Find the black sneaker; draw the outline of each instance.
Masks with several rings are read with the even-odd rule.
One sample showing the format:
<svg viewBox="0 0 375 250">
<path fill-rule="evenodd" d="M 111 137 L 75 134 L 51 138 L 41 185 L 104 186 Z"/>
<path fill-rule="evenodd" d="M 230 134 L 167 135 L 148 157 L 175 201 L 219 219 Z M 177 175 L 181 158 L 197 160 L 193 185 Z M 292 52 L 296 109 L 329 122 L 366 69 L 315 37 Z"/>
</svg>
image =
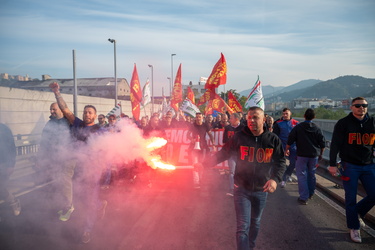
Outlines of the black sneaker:
<svg viewBox="0 0 375 250">
<path fill-rule="evenodd" d="M 303 199 L 298 198 L 298 201 L 300 205 L 307 205 L 307 201 L 305 200 L 301 200 Z"/>
</svg>

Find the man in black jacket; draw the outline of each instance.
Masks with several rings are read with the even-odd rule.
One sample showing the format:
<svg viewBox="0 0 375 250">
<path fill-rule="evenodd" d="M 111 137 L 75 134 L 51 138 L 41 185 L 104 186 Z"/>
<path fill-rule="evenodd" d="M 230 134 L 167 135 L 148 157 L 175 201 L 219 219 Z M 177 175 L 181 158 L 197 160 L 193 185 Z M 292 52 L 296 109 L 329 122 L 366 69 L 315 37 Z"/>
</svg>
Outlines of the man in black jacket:
<svg viewBox="0 0 375 250">
<path fill-rule="evenodd" d="M 240 117 L 238 113 L 232 113 L 230 117 L 230 125 L 225 126 L 223 136 L 223 144 L 227 143 L 234 135 L 235 133 L 243 130 L 244 126 L 240 121 Z M 235 154 L 228 159 L 229 175 L 229 190 L 226 194 L 226 195 L 231 196 L 233 196 L 234 184 L 234 176 L 236 163 L 235 160 Z"/>
<path fill-rule="evenodd" d="M 265 120 L 264 111 L 258 107 L 251 107 L 247 115 L 247 125 L 243 130 L 236 133 L 212 159 L 208 159 L 204 161 L 204 166 L 214 166 L 219 163 L 230 158 L 233 153 L 236 157 L 234 200 L 236 214 L 237 228 L 236 237 L 238 249 L 253 249 L 259 231 L 261 216 L 266 203 L 268 193 L 272 193 L 276 190 L 278 181 L 280 182 L 286 167 L 286 162 L 281 140 L 273 133 L 264 130 L 264 124 Z"/>
<path fill-rule="evenodd" d="M 13 135 L 11 130 L 4 124 L 0 122 L 0 200 L 4 200 L 12 209 L 15 216 L 19 215 L 21 211 L 21 207 L 19 199 L 16 199 L 14 195 L 7 189 L 7 185 L 10 177 L 14 170 L 16 162 L 16 148 Z"/>
<path fill-rule="evenodd" d="M 298 202 L 303 205 L 307 205 L 307 200 L 312 197 L 315 191 L 316 183 L 315 173 L 317 161 L 322 159 L 322 155 L 325 147 L 325 138 L 320 128 L 311 121 L 315 118 L 315 113 L 313 109 L 310 108 L 306 110 L 304 115 L 305 121 L 296 125 L 289 134 L 285 152 L 285 156 L 289 156 L 289 149 L 295 142 L 297 147 L 296 174 L 298 178 L 298 183 L 299 195 Z"/>
<path fill-rule="evenodd" d="M 351 111 L 349 115 L 339 120 L 336 124 L 333 133 L 330 151 L 330 165 L 329 170 L 332 175 L 336 175 L 341 174 L 342 179 L 345 192 L 345 202 L 347 226 L 350 230 L 350 235 L 353 242 L 361 243 L 360 230 L 360 226 L 364 224 L 360 217 L 364 217 L 372 208 L 375 204 L 375 169 L 374 156 L 375 134 L 375 121 L 374 117 L 370 117 L 367 112 L 368 104 L 365 98 L 361 97 L 357 97 L 352 100 Z M 360 180 L 367 194 L 367 196 L 357 203 L 356 200 L 358 180 Z M 341 163 L 340 174 L 336 163 L 338 152 L 341 159 Z"/>
</svg>

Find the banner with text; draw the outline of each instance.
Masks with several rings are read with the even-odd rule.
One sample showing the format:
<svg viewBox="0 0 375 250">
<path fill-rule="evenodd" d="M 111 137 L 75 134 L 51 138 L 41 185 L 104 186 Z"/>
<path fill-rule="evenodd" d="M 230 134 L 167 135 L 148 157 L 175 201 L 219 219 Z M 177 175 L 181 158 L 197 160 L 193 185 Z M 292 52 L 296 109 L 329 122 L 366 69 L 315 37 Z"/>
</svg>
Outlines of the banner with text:
<svg viewBox="0 0 375 250">
<path fill-rule="evenodd" d="M 167 149 L 167 162 L 174 165 L 179 166 L 185 166 L 192 165 L 190 157 L 191 157 L 191 148 L 190 150 L 191 141 L 189 138 L 190 131 L 188 129 L 180 128 L 173 129 L 165 129 L 168 143 L 166 144 Z M 222 143 L 224 129 L 218 129 L 216 130 L 212 130 L 214 137 L 214 142 L 217 146 L 217 150 L 221 150 L 223 145 L 223 141 Z M 227 160 L 215 166 L 219 168 L 228 169 Z M 206 135 L 206 139 L 211 153 L 212 151 L 212 145 L 209 139 L 208 135 Z"/>
</svg>

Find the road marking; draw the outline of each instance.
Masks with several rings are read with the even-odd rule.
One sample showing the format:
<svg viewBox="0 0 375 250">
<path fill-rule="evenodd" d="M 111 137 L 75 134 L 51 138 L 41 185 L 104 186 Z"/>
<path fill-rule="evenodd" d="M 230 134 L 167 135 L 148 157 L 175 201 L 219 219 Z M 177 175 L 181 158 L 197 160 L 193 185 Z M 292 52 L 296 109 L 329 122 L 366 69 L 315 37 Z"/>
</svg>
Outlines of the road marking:
<svg viewBox="0 0 375 250">
<path fill-rule="evenodd" d="M 52 181 L 42 184 L 34 186 L 27 188 L 27 189 L 15 194 L 13 194 L 16 198 L 31 192 L 38 189 L 42 188 L 54 182 L 55 181 Z M 4 200 L 0 200 L 0 205 L 5 202 Z"/>
</svg>

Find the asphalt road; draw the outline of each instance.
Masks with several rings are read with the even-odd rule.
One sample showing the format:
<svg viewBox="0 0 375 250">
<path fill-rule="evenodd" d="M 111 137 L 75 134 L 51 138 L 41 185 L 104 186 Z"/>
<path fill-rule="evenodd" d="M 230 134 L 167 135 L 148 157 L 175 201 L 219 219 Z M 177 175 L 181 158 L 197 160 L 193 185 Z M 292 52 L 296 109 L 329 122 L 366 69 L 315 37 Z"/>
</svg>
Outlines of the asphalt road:
<svg viewBox="0 0 375 250">
<path fill-rule="evenodd" d="M 149 188 L 146 181 L 139 180 L 133 184 L 126 182 L 112 186 L 109 190 L 101 191 L 101 197 L 109 201 L 105 217 L 96 223 L 90 243 L 84 244 L 80 243 L 83 223 L 82 218 L 86 211 L 77 196 L 75 202 L 76 209 L 68 222 L 59 221 L 56 213 L 57 209 L 54 201 L 59 198 L 51 186 L 20 197 L 23 207 L 22 214 L 15 218 L 4 206 L 0 206 L 0 249 L 54 250 L 63 249 L 153 249 L 157 250 L 192 249 L 205 249 L 226 250 L 235 249 L 235 218 L 233 198 L 225 195 L 227 184 L 227 176 L 219 174 L 217 170 L 210 170 L 205 173 L 205 182 L 200 190 L 193 189 L 191 171 L 187 170 L 177 170 L 173 172 L 158 172 L 154 177 L 153 186 Z M 375 249 L 375 238 L 362 231 L 363 244 L 357 244 L 351 242 L 346 226 L 345 217 L 316 195 L 306 206 L 297 204 L 298 191 L 296 183 L 289 184 L 283 189 L 279 188 L 275 193 L 270 195 L 262 218 L 261 227 L 257 242 L 257 249 Z"/>
</svg>

